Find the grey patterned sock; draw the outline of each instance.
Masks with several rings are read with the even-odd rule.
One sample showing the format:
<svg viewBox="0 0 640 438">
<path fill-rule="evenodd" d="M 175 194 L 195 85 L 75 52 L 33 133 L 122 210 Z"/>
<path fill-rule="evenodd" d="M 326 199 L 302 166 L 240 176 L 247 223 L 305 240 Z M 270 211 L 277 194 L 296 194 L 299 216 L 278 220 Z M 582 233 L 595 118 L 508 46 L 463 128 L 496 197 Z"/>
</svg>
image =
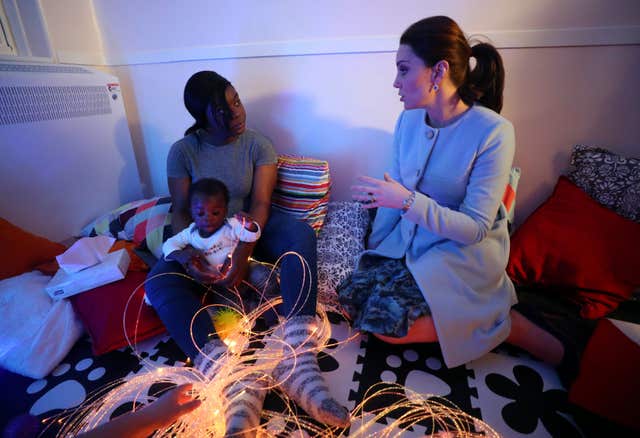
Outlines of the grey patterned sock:
<svg viewBox="0 0 640 438">
<path fill-rule="evenodd" d="M 280 357 L 281 345 L 272 335 L 263 339 L 264 347 L 253 352 L 255 363 L 244 365 L 252 371 L 243 376 L 236 382 L 225 388 L 225 396 L 229 403 L 225 411 L 226 427 L 226 436 L 249 438 L 255 436 L 259 426 L 264 400 L 269 388 L 274 384 L 271 374 Z"/>
<path fill-rule="evenodd" d="M 229 403 L 225 411 L 226 429 L 225 436 L 248 438 L 256 436 L 260 421 L 263 404 L 270 383 L 264 374 L 258 372 L 249 374 L 225 389 L 225 396 Z"/>
<path fill-rule="evenodd" d="M 227 350 L 226 346 L 220 338 L 215 338 L 205 344 L 202 349 L 202 353 L 198 354 L 194 361 L 194 367 L 200 371 L 209 381 L 216 375 L 221 365 L 220 359 Z"/>
<path fill-rule="evenodd" d="M 282 390 L 312 417 L 319 422 L 333 426 L 345 427 L 350 424 L 349 411 L 330 396 L 328 387 L 317 362 L 318 342 L 315 333 L 316 322 L 314 316 L 306 316 L 302 315 L 293 317 L 285 322 L 284 335 L 284 341 L 294 349 L 295 355 L 288 348 L 284 348 L 285 356 L 275 369 L 272 375 L 276 381 L 280 383 Z"/>
</svg>

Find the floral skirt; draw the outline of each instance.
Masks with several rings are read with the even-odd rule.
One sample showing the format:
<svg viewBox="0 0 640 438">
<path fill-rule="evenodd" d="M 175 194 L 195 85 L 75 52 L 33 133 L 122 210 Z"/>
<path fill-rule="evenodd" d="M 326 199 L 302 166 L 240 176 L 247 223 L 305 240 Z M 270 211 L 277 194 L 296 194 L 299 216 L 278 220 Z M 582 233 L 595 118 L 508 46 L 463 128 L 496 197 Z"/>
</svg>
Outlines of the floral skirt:
<svg viewBox="0 0 640 438">
<path fill-rule="evenodd" d="M 363 255 L 358 268 L 337 286 L 339 301 L 347 315 L 351 318 L 353 327 L 363 331 L 396 337 L 402 337 L 407 335 L 408 329 L 419 317 L 431 314 L 429 307 L 414 279 L 405 264 L 404 259 L 393 259 L 372 255 Z"/>
</svg>

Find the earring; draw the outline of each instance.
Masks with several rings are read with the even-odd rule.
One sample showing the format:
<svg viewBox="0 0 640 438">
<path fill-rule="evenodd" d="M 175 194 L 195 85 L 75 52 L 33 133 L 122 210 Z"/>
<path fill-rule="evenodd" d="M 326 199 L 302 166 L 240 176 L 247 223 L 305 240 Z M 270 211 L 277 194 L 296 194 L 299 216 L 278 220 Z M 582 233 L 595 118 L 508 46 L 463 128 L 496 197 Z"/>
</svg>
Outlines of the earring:
<svg viewBox="0 0 640 438">
<path fill-rule="evenodd" d="M 432 88 L 433 88 L 434 92 L 436 92 L 437 93 L 439 89 L 439 88 L 438 84 L 434 84 Z"/>
</svg>

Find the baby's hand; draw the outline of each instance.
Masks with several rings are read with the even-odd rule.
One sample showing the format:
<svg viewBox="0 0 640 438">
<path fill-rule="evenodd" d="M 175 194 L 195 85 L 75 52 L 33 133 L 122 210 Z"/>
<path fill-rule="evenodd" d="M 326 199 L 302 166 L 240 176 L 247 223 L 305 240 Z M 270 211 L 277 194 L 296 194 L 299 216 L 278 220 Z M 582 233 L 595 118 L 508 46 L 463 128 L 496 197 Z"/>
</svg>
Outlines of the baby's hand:
<svg viewBox="0 0 640 438">
<path fill-rule="evenodd" d="M 190 259 L 186 266 L 186 272 L 198 281 L 205 284 L 210 284 L 220 279 L 222 275 L 216 267 L 209 264 L 204 257 L 197 256 Z"/>
<path fill-rule="evenodd" d="M 235 214 L 234 217 L 241 222 L 244 228 L 249 231 L 254 232 L 258 231 L 258 226 L 254 219 L 247 213 L 242 211 Z"/>
<path fill-rule="evenodd" d="M 228 254 L 224 262 L 217 267 L 221 275 L 221 277 L 225 276 L 231 267 L 232 265 L 232 255 Z"/>
<path fill-rule="evenodd" d="M 152 403 L 145 407 L 142 411 L 157 428 L 164 427 L 169 425 L 185 414 L 192 411 L 201 405 L 201 400 L 197 399 L 192 389 L 192 383 L 187 383 L 168 391 Z"/>
<path fill-rule="evenodd" d="M 199 259 L 198 262 L 200 263 L 199 268 L 200 272 L 204 275 L 213 279 L 216 280 L 222 277 L 222 274 L 218 268 L 218 267 L 211 264 L 204 260 Z"/>
</svg>

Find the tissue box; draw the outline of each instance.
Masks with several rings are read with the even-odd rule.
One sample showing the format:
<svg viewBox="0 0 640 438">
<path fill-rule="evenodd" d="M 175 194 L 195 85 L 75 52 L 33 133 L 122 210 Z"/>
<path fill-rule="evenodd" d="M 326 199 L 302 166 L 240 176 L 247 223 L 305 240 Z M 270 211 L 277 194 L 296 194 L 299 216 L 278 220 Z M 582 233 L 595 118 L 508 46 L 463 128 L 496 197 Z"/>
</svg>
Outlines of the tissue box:
<svg viewBox="0 0 640 438">
<path fill-rule="evenodd" d="M 70 274 L 60 268 L 44 289 L 52 299 L 57 300 L 71 296 L 124 278 L 130 263 L 130 258 L 126 250 L 122 249 L 108 254 L 102 262 L 77 272 Z"/>
</svg>

